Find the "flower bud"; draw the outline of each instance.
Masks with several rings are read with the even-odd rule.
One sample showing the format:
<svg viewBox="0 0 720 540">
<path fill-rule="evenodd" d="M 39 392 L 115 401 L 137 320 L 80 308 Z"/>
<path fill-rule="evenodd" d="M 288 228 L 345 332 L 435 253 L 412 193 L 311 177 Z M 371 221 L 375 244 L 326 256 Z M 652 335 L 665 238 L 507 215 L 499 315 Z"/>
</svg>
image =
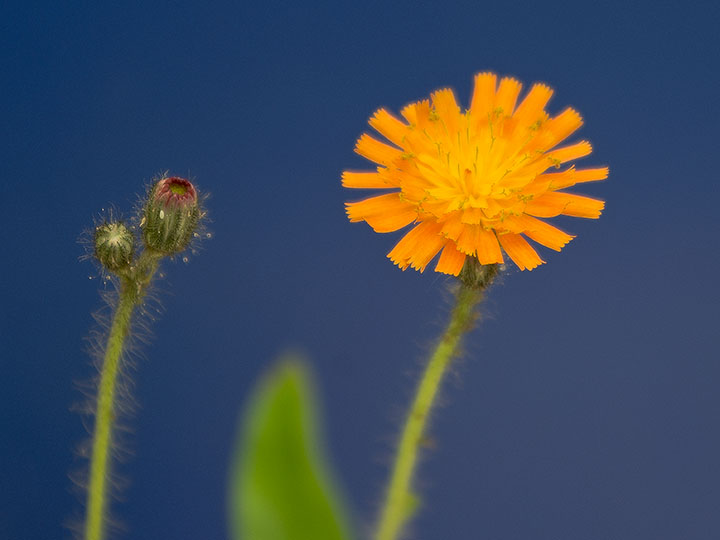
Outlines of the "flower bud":
<svg viewBox="0 0 720 540">
<path fill-rule="evenodd" d="M 179 253 L 188 246 L 198 225 L 201 213 L 199 207 L 196 189 L 188 180 L 177 177 L 171 177 L 159 180 L 152 186 L 144 209 L 144 213 L 141 223 L 144 241 L 147 248 L 163 255 L 171 255 Z"/>
<path fill-rule="evenodd" d="M 94 252 L 97 259 L 109 270 L 115 272 L 127 267 L 131 262 L 134 254 L 135 240 L 134 236 L 122 222 L 110 222 L 99 226 L 95 229 L 94 240 Z"/>
</svg>

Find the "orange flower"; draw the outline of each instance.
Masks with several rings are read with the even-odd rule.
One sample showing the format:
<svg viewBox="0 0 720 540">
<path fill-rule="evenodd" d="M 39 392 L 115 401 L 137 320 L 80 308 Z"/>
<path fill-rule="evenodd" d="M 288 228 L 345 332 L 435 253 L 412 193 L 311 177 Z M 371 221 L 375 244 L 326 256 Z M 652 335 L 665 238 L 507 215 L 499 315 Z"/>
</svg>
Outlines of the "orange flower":
<svg viewBox="0 0 720 540">
<path fill-rule="evenodd" d="M 484 265 L 504 262 L 503 251 L 523 270 L 530 270 L 544 262 L 525 237 L 559 252 L 573 237 L 540 219 L 563 215 L 598 219 L 604 205 L 603 201 L 560 191 L 578 183 L 606 179 L 608 167 L 577 170 L 574 165 L 561 169 L 563 164 L 591 154 L 592 146 L 586 141 L 555 148 L 582 125 L 582 117 L 570 107 L 551 119 L 544 109 L 554 91 L 542 84 L 535 84 L 516 108 L 521 83 L 511 78 L 502 78 L 498 86 L 495 73 L 476 74 L 470 109 L 462 113 L 451 89 L 443 89 L 432 94 L 431 99 L 410 104 L 401 111 L 404 122 L 380 108 L 369 121 L 370 125 L 395 146 L 389 145 L 363 133 L 354 151 L 379 165 L 376 172 L 343 172 L 342 183 L 347 188 L 390 189 L 389 193 L 345 205 L 350 222 L 366 221 L 376 232 L 391 232 L 416 223 L 387 256 L 403 270 L 409 266 L 422 271 L 441 250 L 435 271 L 458 276 L 467 256 L 475 257 Z"/>
</svg>

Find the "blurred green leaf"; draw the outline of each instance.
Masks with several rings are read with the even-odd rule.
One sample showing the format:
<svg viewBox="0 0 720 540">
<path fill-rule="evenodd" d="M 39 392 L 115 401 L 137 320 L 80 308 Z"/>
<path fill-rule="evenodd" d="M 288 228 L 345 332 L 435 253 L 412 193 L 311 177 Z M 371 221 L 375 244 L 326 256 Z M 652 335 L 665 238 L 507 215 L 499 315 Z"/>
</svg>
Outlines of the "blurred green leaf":
<svg viewBox="0 0 720 540">
<path fill-rule="evenodd" d="M 346 513 L 331 478 L 318 436 L 318 424 L 314 393 L 307 370 L 296 358 L 284 361 L 262 381 L 246 409 L 234 457 L 230 491 L 230 523 L 234 540 L 346 540 L 350 538 Z"/>
</svg>

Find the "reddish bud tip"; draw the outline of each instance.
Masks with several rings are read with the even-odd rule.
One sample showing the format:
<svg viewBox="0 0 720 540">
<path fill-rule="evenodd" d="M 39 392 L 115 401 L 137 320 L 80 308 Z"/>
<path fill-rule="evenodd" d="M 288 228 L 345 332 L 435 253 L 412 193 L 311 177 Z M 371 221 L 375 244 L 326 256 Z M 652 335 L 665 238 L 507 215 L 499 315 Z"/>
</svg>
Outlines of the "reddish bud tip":
<svg viewBox="0 0 720 540">
<path fill-rule="evenodd" d="M 197 194 L 195 188 L 189 180 L 178 177 L 171 177 L 169 178 L 164 178 L 157 182 L 153 194 L 154 201 L 167 207 L 181 207 L 194 206 L 197 202 Z"/>
</svg>

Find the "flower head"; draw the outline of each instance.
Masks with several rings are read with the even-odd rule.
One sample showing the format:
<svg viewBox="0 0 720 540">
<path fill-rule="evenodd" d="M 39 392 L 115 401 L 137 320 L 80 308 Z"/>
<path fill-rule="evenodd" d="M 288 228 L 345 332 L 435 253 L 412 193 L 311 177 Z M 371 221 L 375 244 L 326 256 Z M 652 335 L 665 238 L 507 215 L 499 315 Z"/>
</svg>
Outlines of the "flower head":
<svg viewBox="0 0 720 540">
<path fill-rule="evenodd" d="M 582 125 L 582 117 L 570 107 L 551 119 L 544 109 L 554 91 L 542 84 L 534 84 L 521 103 L 515 106 L 522 85 L 513 78 L 502 78 L 498 86 L 496 74 L 482 72 L 476 76 L 470 108 L 462 113 L 451 89 L 442 89 L 432 94 L 431 99 L 410 104 L 401 111 L 404 122 L 381 108 L 368 121 L 392 146 L 363 133 L 357 143 L 355 152 L 379 165 L 376 172 L 343 172 L 342 183 L 347 188 L 388 189 L 389 193 L 345 205 L 351 222 L 365 221 L 377 232 L 393 232 L 414 223 L 413 227 L 387 255 L 400 268 L 412 267 L 421 271 L 440 253 L 435 271 L 458 276 L 467 257 L 475 257 L 482 265 L 503 263 L 505 254 L 523 270 L 530 270 L 544 262 L 525 237 L 559 252 L 573 237 L 540 219 L 564 215 L 597 219 L 605 205 L 602 201 L 561 191 L 578 183 L 606 179 L 608 167 L 577 170 L 574 165 L 563 167 L 567 163 L 590 154 L 593 149 L 588 141 L 556 147 Z"/>
</svg>

